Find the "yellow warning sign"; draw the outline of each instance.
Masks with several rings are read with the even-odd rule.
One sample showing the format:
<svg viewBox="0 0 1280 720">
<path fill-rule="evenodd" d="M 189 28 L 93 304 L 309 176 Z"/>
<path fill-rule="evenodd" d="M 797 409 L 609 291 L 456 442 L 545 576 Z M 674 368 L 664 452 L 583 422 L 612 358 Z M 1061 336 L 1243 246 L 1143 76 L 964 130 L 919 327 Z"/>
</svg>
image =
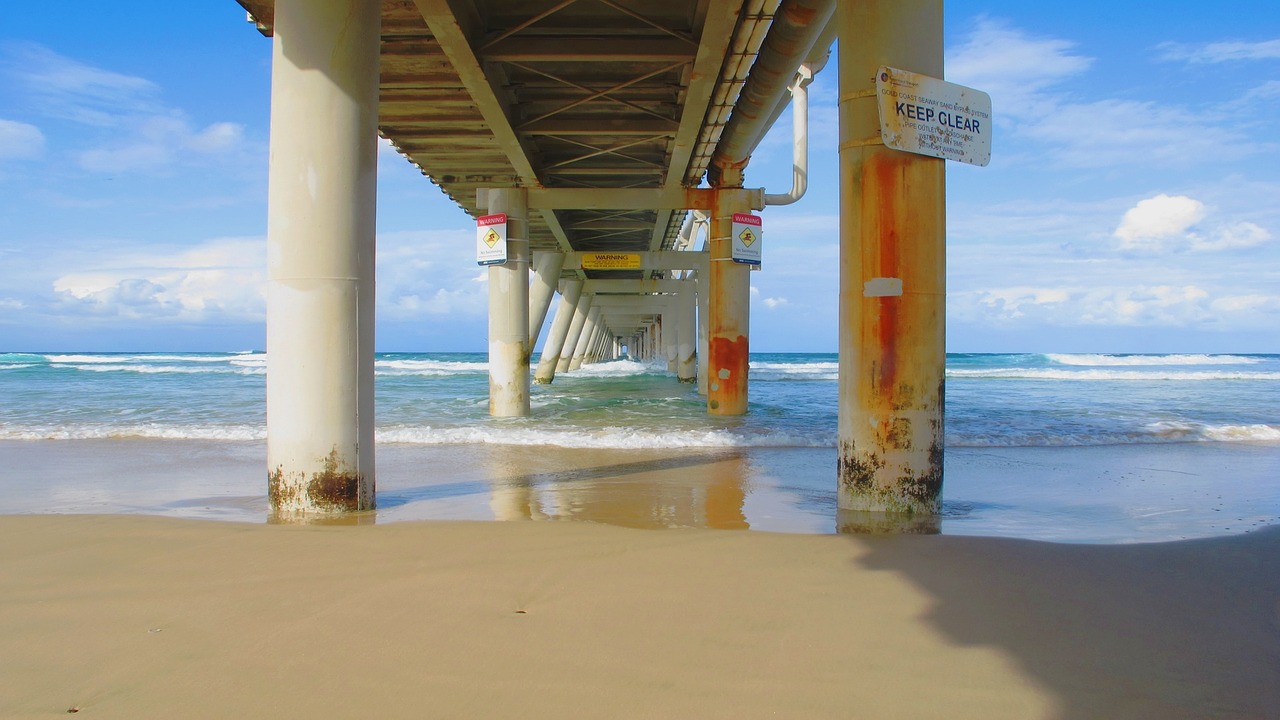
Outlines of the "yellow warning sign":
<svg viewBox="0 0 1280 720">
<path fill-rule="evenodd" d="M 483 241 L 491 248 L 495 246 L 501 239 L 498 233 L 494 229 L 490 228 L 484 236 Z"/>
<path fill-rule="evenodd" d="M 584 253 L 581 257 L 581 263 L 583 270 L 641 269 L 641 256 L 637 253 Z"/>
<path fill-rule="evenodd" d="M 755 241 L 755 237 L 749 228 L 744 228 L 738 237 L 745 246 L 751 246 Z"/>
</svg>

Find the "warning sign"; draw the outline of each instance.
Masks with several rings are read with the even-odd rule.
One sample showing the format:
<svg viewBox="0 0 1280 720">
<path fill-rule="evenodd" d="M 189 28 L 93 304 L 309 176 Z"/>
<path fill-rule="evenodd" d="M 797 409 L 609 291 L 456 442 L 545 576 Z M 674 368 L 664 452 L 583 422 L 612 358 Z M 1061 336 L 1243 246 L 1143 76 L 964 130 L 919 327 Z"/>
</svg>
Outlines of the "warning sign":
<svg viewBox="0 0 1280 720">
<path fill-rule="evenodd" d="M 495 214 L 478 217 L 477 222 L 477 234 L 476 251 L 477 263 L 482 266 L 486 265 L 503 264 L 507 259 L 507 214 Z"/>
<path fill-rule="evenodd" d="M 743 213 L 735 213 L 732 218 L 732 258 L 734 262 L 757 266 L 761 264 L 762 227 L 762 221 L 760 217 Z"/>
<path fill-rule="evenodd" d="M 585 270 L 641 269 L 641 256 L 637 253 L 584 253 L 581 257 L 581 266 Z"/>
</svg>

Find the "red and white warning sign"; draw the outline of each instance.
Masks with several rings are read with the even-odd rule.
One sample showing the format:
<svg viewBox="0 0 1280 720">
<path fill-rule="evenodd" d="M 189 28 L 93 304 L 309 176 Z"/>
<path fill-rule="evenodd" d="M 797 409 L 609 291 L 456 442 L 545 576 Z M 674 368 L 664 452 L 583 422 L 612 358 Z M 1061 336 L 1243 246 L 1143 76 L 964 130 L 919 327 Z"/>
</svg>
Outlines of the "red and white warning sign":
<svg viewBox="0 0 1280 720">
<path fill-rule="evenodd" d="M 476 258 L 479 265 L 487 265 L 502 264 L 507 261 L 507 214 L 493 214 L 477 218 Z"/>
<path fill-rule="evenodd" d="M 744 213 L 734 213 L 732 219 L 732 251 L 731 256 L 734 262 L 758 266 L 761 262 L 762 230 L 762 221 L 760 217 Z"/>
</svg>

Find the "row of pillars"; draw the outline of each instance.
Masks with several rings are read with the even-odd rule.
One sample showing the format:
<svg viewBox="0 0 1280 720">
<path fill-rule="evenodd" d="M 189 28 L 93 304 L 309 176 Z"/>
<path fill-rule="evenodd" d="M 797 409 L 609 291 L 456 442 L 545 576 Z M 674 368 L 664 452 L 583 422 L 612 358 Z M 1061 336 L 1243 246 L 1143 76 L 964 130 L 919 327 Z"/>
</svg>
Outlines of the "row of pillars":
<svg viewBox="0 0 1280 720">
<path fill-rule="evenodd" d="M 269 495 L 273 511 L 282 516 L 374 508 L 374 273 L 380 5 L 362 0 L 276 0 L 274 22 L 268 235 L 267 412 Z M 940 0 L 861 0 L 839 3 L 840 226 L 838 502 L 841 512 L 935 517 L 941 503 L 944 346 L 944 161 L 890 150 L 880 143 L 874 86 L 877 67 L 887 65 L 942 77 L 942 12 Z M 710 414 L 746 413 L 749 345 L 749 270 L 730 259 L 732 214 L 749 210 L 744 191 L 724 187 L 713 191 L 706 303 L 705 391 Z M 509 188 L 491 191 L 487 211 L 508 214 L 509 262 L 490 268 L 490 404 L 495 416 L 528 412 L 530 354 L 542 318 L 530 313 L 528 210 L 525 191 Z M 574 304 L 573 314 L 555 317 L 549 339 L 590 321 L 590 310 L 579 312 L 581 288 L 570 282 L 563 287 L 562 302 Z M 551 294 L 547 285 L 559 272 L 536 272 L 533 292 Z M 545 353 L 533 377 L 552 378 Z M 681 361 L 689 343 L 677 339 Z M 563 346 L 555 358 L 557 372 L 564 357 Z"/>
</svg>

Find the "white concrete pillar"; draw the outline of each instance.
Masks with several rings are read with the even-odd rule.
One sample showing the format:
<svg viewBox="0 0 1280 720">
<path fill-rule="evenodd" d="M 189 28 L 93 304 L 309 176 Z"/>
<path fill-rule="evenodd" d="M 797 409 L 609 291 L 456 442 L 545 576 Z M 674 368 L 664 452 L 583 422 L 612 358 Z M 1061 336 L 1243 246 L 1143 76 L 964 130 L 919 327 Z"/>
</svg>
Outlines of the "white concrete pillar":
<svg viewBox="0 0 1280 720">
<path fill-rule="evenodd" d="M 557 363 L 556 372 L 560 373 L 569 371 L 573 356 L 585 325 L 594 300 L 594 294 L 584 292 L 580 296 L 576 305 L 565 343 Z"/>
<path fill-rule="evenodd" d="M 844 529 L 936 531 L 941 507 L 945 349 L 945 164 L 944 160 L 892 150 L 881 144 L 875 87 L 877 68 L 886 65 L 939 78 L 943 77 L 943 10 L 941 0 L 864 0 L 839 5 L 840 212 L 840 289 L 838 465 L 839 526 Z"/>
<path fill-rule="evenodd" d="M 589 311 L 582 330 L 579 335 L 579 340 L 574 351 L 569 368 L 570 371 L 579 369 L 585 360 L 590 343 L 593 338 L 601 311 L 600 306 L 592 306 Z"/>
<path fill-rule="evenodd" d="M 534 252 L 534 272 L 529 293 L 529 318 L 528 345 L 530 353 L 534 351 L 549 308 L 559 282 L 564 260 L 564 254 L 559 252 Z"/>
<path fill-rule="evenodd" d="M 676 300 L 678 309 L 677 370 L 677 376 L 680 382 L 693 383 L 696 379 L 696 365 L 695 350 L 697 342 L 696 315 L 696 286 L 692 280 L 684 280 Z"/>
<path fill-rule="evenodd" d="M 380 12 L 378 4 L 355 0 L 277 0 L 275 6 L 271 103 L 268 218 L 267 419 L 268 492 L 272 513 L 281 518 L 370 509 L 375 505 L 374 440 L 374 277 Z"/>
<path fill-rule="evenodd" d="M 663 351 L 666 361 L 667 370 L 673 374 L 677 372 L 679 351 L 678 344 L 680 331 L 679 324 L 679 314 L 670 307 L 662 313 L 663 330 Z"/>
<path fill-rule="evenodd" d="M 542 384 L 553 383 L 557 368 L 584 284 L 582 280 L 566 280 L 563 284 L 560 301 L 546 341 L 544 345 L 540 361 L 535 372 L 535 382 Z"/>
<path fill-rule="evenodd" d="M 527 193 L 523 188 L 495 188 L 488 191 L 488 214 L 507 214 L 507 262 L 489 266 L 489 356 L 489 411 L 491 416 L 507 417 L 526 416 L 530 413 L 529 332 L 529 260 Z"/>
</svg>

